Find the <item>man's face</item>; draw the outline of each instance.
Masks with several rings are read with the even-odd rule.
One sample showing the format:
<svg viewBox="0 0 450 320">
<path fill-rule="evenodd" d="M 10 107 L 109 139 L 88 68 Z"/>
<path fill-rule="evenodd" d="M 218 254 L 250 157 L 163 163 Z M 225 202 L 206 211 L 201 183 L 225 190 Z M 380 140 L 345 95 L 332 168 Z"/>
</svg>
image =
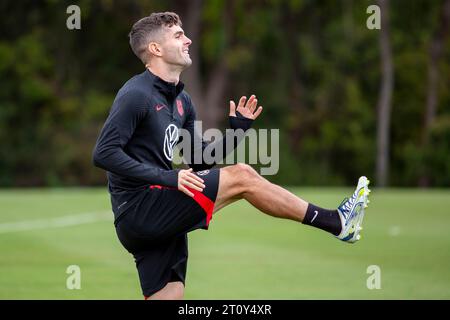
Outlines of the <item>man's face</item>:
<svg viewBox="0 0 450 320">
<path fill-rule="evenodd" d="M 162 58 L 166 63 L 179 66 L 184 69 L 188 67 L 193 63 L 189 55 L 189 47 L 192 42 L 184 33 L 183 29 L 179 25 L 174 25 L 171 27 L 164 27 L 163 32 L 163 39 L 160 44 L 162 51 Z"/>
</svg>

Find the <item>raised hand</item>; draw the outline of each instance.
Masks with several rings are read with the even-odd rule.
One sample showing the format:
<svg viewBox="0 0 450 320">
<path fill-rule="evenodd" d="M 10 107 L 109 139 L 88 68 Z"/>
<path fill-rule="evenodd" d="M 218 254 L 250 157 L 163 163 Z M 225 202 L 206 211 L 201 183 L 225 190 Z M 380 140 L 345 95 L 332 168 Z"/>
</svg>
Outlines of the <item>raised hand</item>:
<svg viewBox="0 0 450 320">
<path fill-rule="evenodd" d="M 257 109 L 257 105 L 258 101 L 255 95 L 251 95 L 251 96 L 248 100 L 248 102 L 246 96 L 242 96 L 239 101 L 237 108 L 236 107 L 235 103 L 232 99 L 230 102 L 230 111 L 229 115 L 235 117 L 236 117 L 236 111 L 240 113 L 243 117 L 254 120 L 261 114 L 263 108 L 260 105 Z"/>
</svg>

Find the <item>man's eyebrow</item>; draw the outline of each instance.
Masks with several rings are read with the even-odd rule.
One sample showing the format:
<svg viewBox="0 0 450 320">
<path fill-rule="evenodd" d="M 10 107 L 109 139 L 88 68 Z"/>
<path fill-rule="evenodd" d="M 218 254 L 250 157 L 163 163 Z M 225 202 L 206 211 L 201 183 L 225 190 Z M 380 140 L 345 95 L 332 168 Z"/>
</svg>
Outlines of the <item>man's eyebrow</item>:
<svg viewBox="0 0 450 320">
<path fill-rule="evenodd" d="M 184 32 L 180 30 L 176 32 L 175 32 L 174 36 L 180 35 L 184 34 Z"/>
</svg>

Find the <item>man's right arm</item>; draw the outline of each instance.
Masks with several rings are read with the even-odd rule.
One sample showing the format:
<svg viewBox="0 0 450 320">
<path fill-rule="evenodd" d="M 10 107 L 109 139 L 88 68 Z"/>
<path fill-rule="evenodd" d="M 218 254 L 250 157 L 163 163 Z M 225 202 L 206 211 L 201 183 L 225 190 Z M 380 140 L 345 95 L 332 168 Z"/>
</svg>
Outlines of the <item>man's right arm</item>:
<svg viewBox="0 0 450 320">
<path fill-rule="evenodd" d="M 145 96 L 136 92 L 128 92 L 115 101 L 118 105 L 112 109 L 99 136 L 93 152 L 93 162 L 95 166 L 111 172 L 121 176 L 137 179 L 149 184 L 157 184 L 166 186 L 177 187 L 178 183 L 178 170 L 163 170 L 138 161 L 129 156 L 124 150 L 124 148 L 132 136 L 136 128 L 142 119 L 147 116 L 148 108 L 148 103 Z"/>
</svg>

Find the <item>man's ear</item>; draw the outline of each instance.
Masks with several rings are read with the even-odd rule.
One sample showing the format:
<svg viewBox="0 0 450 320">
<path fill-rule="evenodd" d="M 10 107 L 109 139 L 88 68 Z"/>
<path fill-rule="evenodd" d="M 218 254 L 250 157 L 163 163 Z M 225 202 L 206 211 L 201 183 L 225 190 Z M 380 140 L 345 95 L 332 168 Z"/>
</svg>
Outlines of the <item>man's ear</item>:
<svg viewBox="0 0 450 320">
<path fill-rule="evenodd" d="M 152 55 L 159 56 L 163 55 L 162 54 L 161 49 L 158 43 L 154 42 L 150 42 L 148 45 L 148 49 Z"/>
</svg>

